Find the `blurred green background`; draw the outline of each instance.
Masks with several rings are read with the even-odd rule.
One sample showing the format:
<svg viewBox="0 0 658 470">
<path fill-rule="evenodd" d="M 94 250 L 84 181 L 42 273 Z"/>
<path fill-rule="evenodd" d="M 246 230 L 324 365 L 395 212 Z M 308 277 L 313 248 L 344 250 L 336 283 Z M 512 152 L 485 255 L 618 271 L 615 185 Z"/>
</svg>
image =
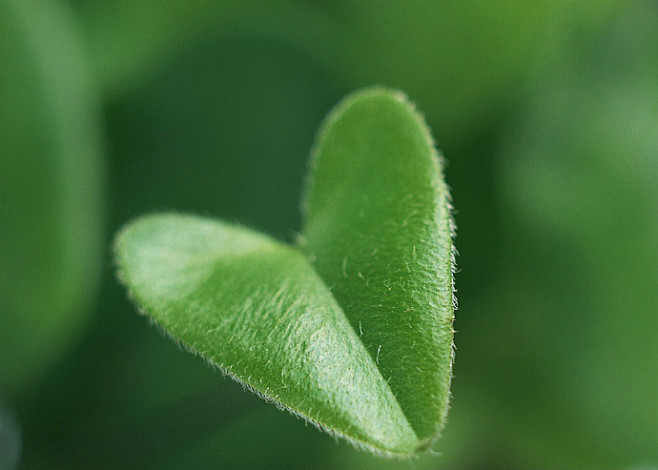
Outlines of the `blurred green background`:
<svg viewBox="0 0 658 470">
<path fill-rule="evenodd" d="M 654 0 L 346 1 L 0 0 L 0 469 L 216 469 L 509 469 L 513 468 L 612 469 L 658 465 L 658 3 Z M 411 462 L 387 461 L 358 452 L 256 398 L 175 345 L 138 315 L 114 277 L 110 244 L 115 230 L 137 215 L 160 210 L 186 211 L 237 221 L 291 241 L 300 227 L 299 201 L 308 153 L 322 118 L 341 97 L 355 89 L 375 84 L 404 89 L 425 115 L 448 162 L 446 172 L 457 209 L 459 264 L 455 378 L 451 414 L 435 454 Z"/>
</svg>

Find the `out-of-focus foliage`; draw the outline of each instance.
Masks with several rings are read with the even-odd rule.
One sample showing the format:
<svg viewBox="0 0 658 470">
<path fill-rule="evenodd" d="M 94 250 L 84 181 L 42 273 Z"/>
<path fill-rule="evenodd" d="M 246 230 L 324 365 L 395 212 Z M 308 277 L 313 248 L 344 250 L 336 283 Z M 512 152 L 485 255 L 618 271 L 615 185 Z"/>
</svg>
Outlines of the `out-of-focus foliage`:
<svg viewBox="0 0 658 470">
<path fill-rule="evenodd" d="M 622 17 L 609 33 L 574 61 L 552 75 L 531 93 L 516 132 L 509 133 L 499 155 L 501 192 L 508 210 L 510 257 L 504 268 L 514 277 L 526 278 L 527 288 L 533 292 L 518 304 L 534 322 L 526 321 L 531 329 L 517 334 L 535 338 L 540 345 L 530 359 L 546 378 L 553 394 L 569 407 L 569 414 L 549 418 L 557 426 L 588 437 L 599 455 L 600 465 L 619 466 L 629 464 L 621 454 L 658 457 L 658 369 L 651 358 L 658 358 L 658 28 L 658 5 L 647 2 Z M 540 446 L 550 438 L 540 431 L 536 437 Z M 512 298 L 517 294 L 498 282 L 498 287 Z"/>
<path fill-rule="evenodd" d="M 530 75 L 535 67 L 559 53 L 560 41 L 555 40 L 575 23 L 587 34 L 599 27 L 625 0 L 591 0 L 576 3 L 564 0 L 542 0 L 529 3 L 518 0 L 503 0 L 495 2 L 413 0 L 405 2 L 383 1 L 374 8 L 371 1 L 355 0 L 330 2 L 274 1 L 251 0 L 238 2 L 199 0 L 190 4 L 170 0 L 165 8 L 149 0 L 122 0 L 94 1 L 70 0 L 79 6 L 81 21 L 88 31 L 92 63 L 99 80 L 109 92 L 132 87 L 184 49 L 184 44 L 199 41 L 211 34 L 259 37 L 281 42 L 291 49 L 312 57 L 325 67 L 330 76 L 348 90 L 374 84 L 383 84 L 404 90 L 424 107 L 431 122 L 438 123 L 445 132 L 457 132 L 491 117 L 495 102 Z"/>
<path fill-rule="evenodd" d="M 75 29 L 67 10 L 56 4 L 27 1 L 0 1 L 0 169 L 0 392 L 13 391 L 56 359 L 79 331 L 82 323 L 90 313 L 88 304 L 96 293 L 99 274 L 102 214 L 101 195 L 101 151 L 99 109 Z"/>
<path fill-rule="evenodd" d="M 418 469 L 581 468 L 642 468 L 657 464 L 656 357 L 658 342 L 656 278 L 657 40 L 656 2 L 652 0 L 501 2 L 444 1 L 384 2 L 337 1 L 333 2 L 70 1 L 96 85 L 102 91 L 107 163 L 107 235 L 135 215 L 154 210 L 186 210 L 235 220 L 290 240 L 300 228 L 300 185 L 315 130 L 332 104 L 352 89 L 377 83 L 405 90 L 422 109 L 449 163 L 446 174 L 457 206 L 460 305 L 456 325 L 457 356 L 451 413 L 437 448 L 441 456 L 425 456 L 415 464 Z M 115 283 L 108 258 L 96 268 L 106 273 L 93 325 L 71 352 L 52 352 L 53 366 L 29 387 L 21 376 L 12 383 L 22 392 L 4 400 L 21 422 L 24 468 L 408 468 L 407 464 L 364 456 L 262 403 L 147 329 Z M 34 78 L 0 92 L 1 141 L 24 128 L 5 123 L 6 104 L 34 97 L 39 87 Z M 0 24 L 0 55 L 5 56 L 18 22 Z M 1 211 L 10 199 L 15 213 L 30 211 L 31 198 L 6 199 L 3 175 Z M 53 121 L 54 109 L 43 105 L 37 114 L 44 122 Z M 35 18 L 45 18 L 48 3 L 33 2 Z M 0 343 L 28 341 L 30 331 L 21 331 Z M 12 177 L 11 187 L 26 187 L 32 176 Z M 61 21 L 40 33 L 53 34 L 70 23 Z M 39 292 L 27 279 L 19 291 Z M 58 59 L 65 74 L 65 59 L 80 55 L 74 51 Z M 2 61 L 0 77 L 14 73 Z M 0 314 L 4 323 L 8 309 L 3 297 Z M 44 180 L 43 200 L 53 199 Z M 0 165 L 6 166 L 5 150 L 0 148 Z M 73 281 L 75 291 L 86 283 Z"/>
<path fill-rule="evenodd" d="M 0 402 L 0 469 L 11 469 L 15 468 L 20 460 L 21 439 L 19 427 L 16 418 L 13 413 L 6 408 L 4 403 Z"/>
</svg>

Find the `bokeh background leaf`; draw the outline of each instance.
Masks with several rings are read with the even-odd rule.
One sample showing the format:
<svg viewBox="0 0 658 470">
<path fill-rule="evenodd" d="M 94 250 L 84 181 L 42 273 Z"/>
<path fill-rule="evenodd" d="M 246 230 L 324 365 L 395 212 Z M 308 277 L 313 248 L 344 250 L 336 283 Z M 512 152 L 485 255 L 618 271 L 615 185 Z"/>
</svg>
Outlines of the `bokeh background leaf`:
<svg viewBox="0 0 658 470">
<path fill-rule="evenodd" d="M 101 199 L 103 182 L 100 110 L 98 98 L 88 72 L 76 26 L 66 8 L 51 2 L 22 2 L 6 0 L 1 3 L 0 72 L 0 220 L 0 298 L 3 306 L 0 321 L 0 392 L 15 393 L 33 377 L 56 361 L 76 337 L 92 314 L 91 303 L 96 294 L 101 267 L 103 208 Z"/>
</svg>

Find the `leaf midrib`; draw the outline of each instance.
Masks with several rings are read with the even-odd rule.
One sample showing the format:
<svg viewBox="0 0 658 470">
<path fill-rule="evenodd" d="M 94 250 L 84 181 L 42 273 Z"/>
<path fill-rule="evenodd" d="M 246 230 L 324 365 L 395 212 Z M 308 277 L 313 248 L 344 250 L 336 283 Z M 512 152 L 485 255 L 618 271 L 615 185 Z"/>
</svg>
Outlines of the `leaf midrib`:
<svg viewBox="0 0 658 470">
<path fill-rule="evenodd" d="M 341 313 L 348 324 L 351 330 L 365 350 L 375 367 L 381 378 L 386 385 L 387 389 L 395 399 L 396 402 L 412 432 L 413 432 L 417 442 L 416 448 L 422 447 L 423 443 L 432 439 L 433 438 L 420 439 L 414 426 L 410 420 L 405 408 L 399 400 L 397 395 L 391 387 L 389 382 L 383 374 L 379 364 L 361 338 L 361 335 L 357 332 L 355 327 L 350 320 L 345 308 L 334 295 L 331 289 L 317 271 L 311 262 L 303 247 L 295 244 L 294 248 L 301 252 L 305 259 L 309 264 L 322 283 L 322 284 L 327 290 L 329 294 L 339 308 Z"/>
</svg>

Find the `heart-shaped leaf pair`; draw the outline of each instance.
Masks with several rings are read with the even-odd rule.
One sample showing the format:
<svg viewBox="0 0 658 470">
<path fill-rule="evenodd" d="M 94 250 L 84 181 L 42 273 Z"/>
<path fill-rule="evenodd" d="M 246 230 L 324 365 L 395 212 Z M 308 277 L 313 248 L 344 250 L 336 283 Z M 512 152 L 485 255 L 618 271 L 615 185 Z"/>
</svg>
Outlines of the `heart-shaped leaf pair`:
<svg viewBox="0 0 658 470">
<path fill-rule="evenodd" d="M 417 112 L 401 93 L 379 88 L 358 92 L 346 98 L 327 118 L 313 153 L 308 190 L 305 199 L 305 225 L 298 246 L 290 246 L 240 226 L 190 215 L 162 214 L 144 217 L 130 224 L 117 236 L 116 255 L 122 278 L 139 305 L 172 336 L 259 395 L 364 449 L 390 455 L 410 456 L 428 447 L 441 428 L 448 408 L 453 339 L 452 226 L 447 190 L 429 131 Z"/>
</svg>

